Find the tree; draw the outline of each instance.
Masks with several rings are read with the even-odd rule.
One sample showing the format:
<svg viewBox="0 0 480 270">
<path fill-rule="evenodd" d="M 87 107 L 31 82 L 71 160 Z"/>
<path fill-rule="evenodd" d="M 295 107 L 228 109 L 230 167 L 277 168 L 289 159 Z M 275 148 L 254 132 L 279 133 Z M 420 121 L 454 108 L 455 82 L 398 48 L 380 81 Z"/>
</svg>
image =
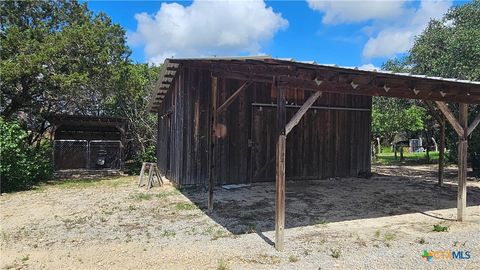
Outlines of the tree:
<svg viewBox="0 0 480 270">
<path fill-rule="evenodd" d="M 375 137 L 379 138 L 383 137 L 385 142 L 391 143 L 393 140 L 395 135 L 401 133 L 405 133 L 409 134 L 424 130 L 424 120 L 427 116 L 424 108 L 416 105 L 416 102 L 410 100 L 389 98 L 385 97 L 374 97 L 372 107 L 372 132 Z"/>
<path fill-rule="evenodd" d="M 425 30 L 416 39 L 412 48 L 405 57 L 398 59 L 387 61 L 386 66 L 392 68 L 419 74 L 480 81 L 480 0 L 474 0 L 474 1 L 463 5 L 454 7 L 447 12 L 441 20 L 431 20 Z M 480 136 L 479 132 L 474 132 L 469 141 L 469 155 L 472 161 L 476 160 L 480 163 Z M 455 143 L 458 137 L 450 127 L 448 131 L 450 154 L 451 159 L 456 159 L 456 150 Z M 479 109 L 478 106 L 471 106 L 470 122 Z M 451 104 L 452 111 L 457 112 L 458 108 Z"/>
<path fill-rule="evenodd" d="M 30 143 L 39 140 L 48 127 L 48 117 L 55 113 L 76 113 L 88 115 L 100 115 L 105 113 L 103 103 L 111 95 L 115 94 L 114 90 L 116 74 L 128 62 L 129 50 L 125 43 L 125 31 L 118 25 L 112 23 L 109 17 L 104 14 L 93 15 L 86 6 L 75 1 L 60 1 L 0 1 L 1 26 L 0 37 L 2 41 L 0 55 L 1 88 L 0 107 L 1 115 L 6 119 L 20 117 L 31 131 L 29 138 Z"/>
<path fill-rule="evenodd" d="M 0 162 L 1 188 L 1 192 L 6 192 L 30 187 L 39 181 L 49 178 L 53 170 L 49 158 L 52 155 L 45 155 L 44 152 L 49 150 L 49 144 L 42 145 L 48 148 L 32 148 L 27 142 L 27 132 L 21 128 L 20 124 L 14 121 L 10 122 L 6 122 L 0 116 Z"/>
<path fill-rule="evenodd" d="M 150 94 L 159 75 L 160 67 L 150 66 L 146 64 L 130 64 L 123 67 L 119 73 L 119 77 L 115 88 L 118 89 L 117 93 L 105 101 L 107 113 L 127 118 L 129 124 L 128 131 L 128 141 L 132 142 L 131 148 L 135 149 L 138 156 L 145 156 L 149 147 L 154 147 L 156 144 L 156 127 L 157 129 L 156 115 L 151 114 L 147 110 Z"/>
</svg>

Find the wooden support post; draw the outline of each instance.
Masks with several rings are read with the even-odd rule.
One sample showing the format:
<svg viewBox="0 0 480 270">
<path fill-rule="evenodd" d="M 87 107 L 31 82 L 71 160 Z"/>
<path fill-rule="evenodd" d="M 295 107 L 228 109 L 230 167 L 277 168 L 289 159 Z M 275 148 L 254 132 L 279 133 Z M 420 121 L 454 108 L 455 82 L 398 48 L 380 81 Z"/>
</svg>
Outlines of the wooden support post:
<svg viewBox="0 0 480 270">
<path fill-rule="evenodd" d="M 458 183 L 457 206 L 457 221 L 464 221 L 466 216 L 466 199 L 467 193 L 466 186 L 467 168 L 468 142 L 467 138 L 468 120 L 468 105 L 464 103 L 459 103 L 459 123 L 463 130 L 463 136 L 459 136 L 458 153 Z"/>
<path fill-rule="evenodd" d="M 276 191 L 275 214 L 275 247 L 278 251 L 282 251 L 284 247 L 285 212 L 285 169 L 286 135 L 286 110 L 285 89 L 282 87 L 277 88 L 277 132 L 276 157 Z M 272 87 L 276 87 L 276 81 L 275 78 Z"/>
<path fill-rule="evenodd" d="M 440 118 L 443 120 L 439 123 L 440 125 L 440 137 L 439 158 L 438 163 L 439 161 L 438 168 L 438 185 L 441 186 L 443 185 L 444 172 L 445 158 L 445 124 L 446 124 L 444 115 Z"/>
<path fill-rule="evenodd" d="M 291 119 L 286 126 L 286 135 L 297 125 L 303 116 L 318 98 L 322 96 L 322 92 L 317 91 L 316 93 L 315 91 L 295 114 Z"/>
<path fill-rule="evenodd" d="M 211 130 L 210 135 L 209 168 L 209 175 L 208 196 L 208 211 L 211 212 L 213 211 L 213 196 L 215 181 L 215 149 L 216 141 L 217 135 L 216 137 L 217 115 L 217 98 L 218 82 L 218 78 L 212 76 L 211 83 L 212 88 L 211 95 L 211 111 L 210 109 L 211 117 L 211 124 L 210 126 Z"/>
</svg>

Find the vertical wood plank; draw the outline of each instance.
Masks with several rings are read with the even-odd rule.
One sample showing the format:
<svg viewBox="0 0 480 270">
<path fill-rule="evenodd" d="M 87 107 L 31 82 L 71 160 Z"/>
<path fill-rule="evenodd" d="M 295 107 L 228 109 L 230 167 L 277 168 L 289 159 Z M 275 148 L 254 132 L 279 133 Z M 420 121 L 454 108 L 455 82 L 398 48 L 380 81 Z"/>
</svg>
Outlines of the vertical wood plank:
<svg viewBox="0 0 480 270">
<path fill-rule="evenodd" d="M 468 142 L 467 138 L 468 120 L 468 105 L 464 103 L 459 103 L 459 122 L 463 130 L 463 136 L 459 137 L 458 152 L 458 182 L 457 205 L 457 221 L 464 221 L 466 216 L 466 197 L 467 195 L 466 190 L 467 158 Z"/>
<path fill-rule="evenodd" d="M 218 78 L 212 76 L 211 87 L 212 85 L 211 96 L 211 123 L 210 146 L 210 152 L 209 181 L 208 207 L 209 212 L 213 211 L 213 195 L 215 180 L 215 148 L 216 140 L 217 136 L 215 131 L 217 123 L 217 113 L 216 115 L 217 100 Z"/>
<path fill-rule="evenodd" d="M 281 252 L 284 248 L 284 239 L 285 217 L 285 166 L 286 132 L 285 128 L 286 124 L 285 90 L 283 87 L 277 88 L 277 133 L 278 135 L 276 151 L 276 186 L 275 231 L 275 248 Z"/>
</svg>

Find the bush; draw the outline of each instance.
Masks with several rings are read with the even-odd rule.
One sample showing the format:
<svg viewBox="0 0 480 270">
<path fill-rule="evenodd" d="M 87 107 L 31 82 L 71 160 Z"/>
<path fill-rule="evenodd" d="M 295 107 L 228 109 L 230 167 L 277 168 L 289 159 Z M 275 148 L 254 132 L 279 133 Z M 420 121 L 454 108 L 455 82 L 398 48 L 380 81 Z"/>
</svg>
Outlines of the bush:
<svg viewBox="0 0 480 270">
<path fill-rule="evenodd" d="M 140 173 L 142 162 L 156 162 L 156 146 L 154 145 L 146 146 L 145 153 L 141 153 L 135 156 L 133 160 L 127 161 L 125 164 L 124 173 L 126 173 L 130 175 L 136 175 Z"/>
<path fill-rule="evenodd" d="M 51 164 L 51 144 L 44 143 L 36 147 L 29 146 L 26 140 L 27 136 L 27 132 L 22 128 L 18 122 L 7 122 L 0 118 L 0 164 L 1 186 L 1 192 L 8 192 L 28 188 L 42 180 L 50 178 L 53 172 L 53 168 Z"/>
</svg>

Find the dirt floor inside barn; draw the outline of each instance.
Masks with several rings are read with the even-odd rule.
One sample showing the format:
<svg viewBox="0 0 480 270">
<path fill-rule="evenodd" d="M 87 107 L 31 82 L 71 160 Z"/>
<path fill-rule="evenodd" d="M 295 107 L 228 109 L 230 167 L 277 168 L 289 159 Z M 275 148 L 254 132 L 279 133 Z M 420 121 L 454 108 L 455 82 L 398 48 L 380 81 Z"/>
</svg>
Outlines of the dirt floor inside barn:
<svg viewBox="0 0 480 270">
<path fill-rule="evenodd" d="M 178 190 L 169 185 L 148 190 L 137 187 L 137 177 L 124 177 L 100 180 L 82 180 L 51 183 L 29 191 L 1 195 L 1 268 L 7 269 L 247 269 L 477 269 L 480 264 L 480 181 L 469 177 L 467 222 L 456 223 L 456 172 L 454 167 L 447 168 L 445 187 L 436 186 L 436 165 L 418 166 L 378 166 L 374 168 L 375 174 L 371 179 L 354 178 L 287 182 L 286 209 L 285 252 L 277 252 L 274 248 L 274 183 L 261 183 L 233 190 L 216 189 L 214 211 L 211 215 L 205 212 L 207 195 L 204 190 L 190 189 Z M 470 259 L 449 259 L 433 258 L 429 263 L 422 255 L 425 251 L 470 251 Z M 441 232 L 433 231 L 434 225 L 440 225 L 449 230 Z"/>
</svg>

